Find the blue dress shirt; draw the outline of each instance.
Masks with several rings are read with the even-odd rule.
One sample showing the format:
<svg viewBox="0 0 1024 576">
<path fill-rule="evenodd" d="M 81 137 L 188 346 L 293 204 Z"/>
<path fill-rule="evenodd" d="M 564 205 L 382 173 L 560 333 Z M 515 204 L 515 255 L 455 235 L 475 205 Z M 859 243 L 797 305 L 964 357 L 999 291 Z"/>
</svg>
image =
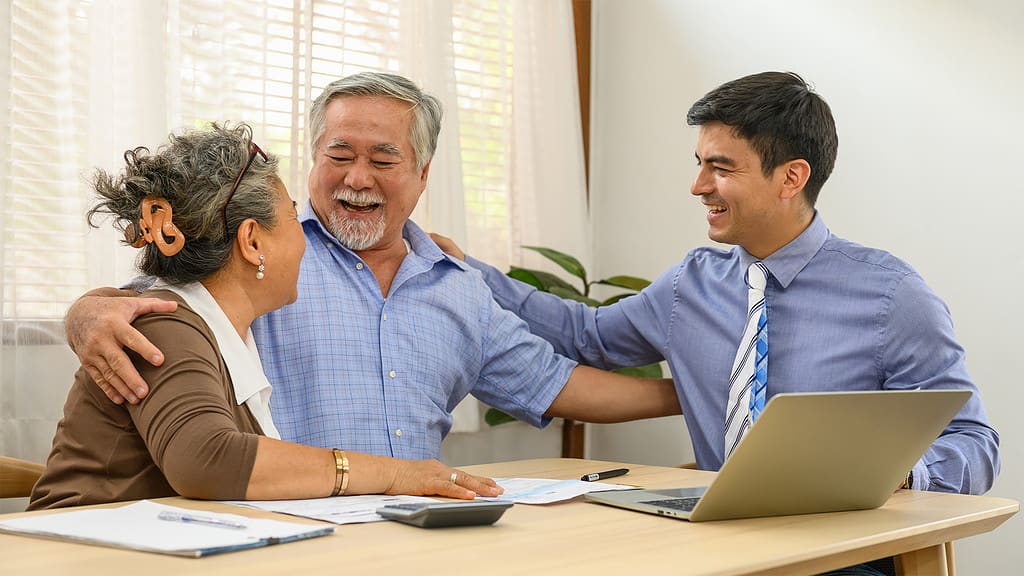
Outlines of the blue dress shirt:
<svg viewBox="0 0 1024 576">
<path fill-rule="evenodd" d="M 962 388 L 973 390 L 973 396 L 912 470 L 914 489 L 972 493 L 987 492 L 999 470 L 998 436 L 988 423 L 977 389 L 966 371 L 963 348 L 957 343 L 948 309 L 909 265 L 882 250 L 864 247 L 831 235 L 817 213 L 809 227 L 793 241 L 763 261 L 770 273 L 766 291 L 770 344 L 768 398 L 780 392 Z M 527 320 L 532 331 L 554 344 L 556 351 L 589 365 L 605 368 L 640 365 L 666 359 L 673 375 L 700 469 L 717 470 L 724 461 L 724 426 L 730 368 L 746 322 L 747 296 L 744 272 L 755 259 L 739 246 L 727 251 L 703 246 L 694 250 L 642 292 L 610 306 L 595 309 L 540 292 L 474 259 L 467 260 L 482 272 L 500 305 Z"/>
<path fill-rule="evenodd" d="M 402 233 L 412 248 L 399 269 L 385 300 L 372 272 L 359 257 L 330 236 L 308 204 L 300 218 L 308 242 L 300 270 L 297 302 L 258 318 L 252 327 L 266 374 L 274 388 L 271 400 L 272 415 L 283 439 L 309 445 L 340 448 L 409 459 L 440 458 L 440 443 L 451 427 L 451 411 L 468 393 L 537 427 L 551 420 L 542 416 L 567 381 L 577 363 L 554 353 L 550 344 L 531 334 L 523 321 L 498 306 L 478 272 L 444 254 L 422 230 L 409 220 Z"/>
</svg>

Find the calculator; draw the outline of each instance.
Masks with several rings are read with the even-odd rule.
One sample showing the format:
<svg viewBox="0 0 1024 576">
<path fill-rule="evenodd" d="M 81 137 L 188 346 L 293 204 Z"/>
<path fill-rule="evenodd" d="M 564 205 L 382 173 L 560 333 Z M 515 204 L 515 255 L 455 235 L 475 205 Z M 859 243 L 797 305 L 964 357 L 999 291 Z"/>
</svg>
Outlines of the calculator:
<svg viewBox="0 0 1024 576">
<path fill-rule="evenodd" d="M 513 502 L 482 500 L 467 502 L 427 502 L 389 505 L 376 509 L 377 514 L 385 518 L 424 528 L 439 527 L 485 525 L 493 524 L 501 517 L 505 510 L 513 506 Z"/>
</svg>

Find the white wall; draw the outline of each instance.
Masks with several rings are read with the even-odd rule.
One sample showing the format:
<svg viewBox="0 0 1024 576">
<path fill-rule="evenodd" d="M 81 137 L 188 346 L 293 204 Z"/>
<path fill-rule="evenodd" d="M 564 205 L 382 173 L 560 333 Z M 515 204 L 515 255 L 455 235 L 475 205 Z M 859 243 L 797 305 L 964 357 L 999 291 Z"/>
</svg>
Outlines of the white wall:
<svg viewBox="0 0 1024 576">
<path fill-rule="evenodd" d="M 442 444 L 442 460 L 448 465 L 459 466 L 535 458 L 557 458 L 561 456 L 562 420 L 557 418 L 545 429 L 538 429 L 521 422 L 513 422 L 492 427 L 482 423 L 479 431 L 471 433 L 453 433 L 448 435 Z"/>
<path fill-rule="evenodd" d="M 0 454 L 44 464 L 50 452 L 52 438 L 63 412 L 64 402 L 79 363 L 67 345 L 59 344 L 17 346 L 6 344 L 0 347 Z M 0 513 L 23 511 L 29 501 L 25 499 L 0 499 Z M 45 335 L 49 341 L 53 336 Z"/>
<path fill-rule="evenodd" d="M 948 304 L 992 422 L 1001 435 L 1003 472 L 991 494 L 1020 500 L 1024 494 L 1024 420 L 1016 414 L 1024 399 L 1019 374 L 1024 373 L 1023 338 L 1013 330 L 1024 318 L 1010 296 L 1024 281 L 1019 234 L 1024 212 L 1024 177 L 1020 170 L 1024 153 L 1024 4 L 1016 0 L 872 0 L 852 1 L 594 0 L 591 182 L 596 272 L 656 276 L 693 247 L 708 243 L 703 210 L 688 192 L 695 170 L 693 156 L 696 130 L 684 124 L 689 105 L 718 84 L 750 73 L 771 69 L 796 71 L 810 81 L 832 106 L 841 142 L 836 169 L 817 206 L 833 232 L 864 244 L 884 248 L 912 263 Z M 630 451 L 635 462 L 666 463 L 689 449 L 684 429 L 661 421 L 591 429 L 591 457 Z M 995 532 L 957 544 L 957 561 L 962 574 L 1003 574 L 1024 563 L 1024 521 L 1018 515 Z"/>
</svg>

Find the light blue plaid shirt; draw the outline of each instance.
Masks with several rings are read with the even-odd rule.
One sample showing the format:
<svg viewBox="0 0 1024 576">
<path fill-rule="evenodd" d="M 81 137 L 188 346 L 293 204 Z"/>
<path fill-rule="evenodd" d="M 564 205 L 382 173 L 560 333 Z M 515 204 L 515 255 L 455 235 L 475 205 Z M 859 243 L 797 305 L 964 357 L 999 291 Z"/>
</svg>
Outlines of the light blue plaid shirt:
<svg viewBox="0 0 1024 576">
<path fill-rule="evenodd" d="M 441 458 L 440 443 L 451 428 L 451 411 L 468 393 L 537 427 L 549 423 L 543 414 L 565 384 L 576 363 L 554 353 L 550 344 L 531 334 L 523 321 L 497 306 L 478 272 L 444 254 L 419 227 L 409 220 L 402 233 L 411 247 L 384 300 L 374 275 L 360 258 L 328 234 L 308 204 L 300 218 L 308 243 L 301 267 L 297 302 L 258 318 L 252 327 L 267 377 L 273 386 L 272 415 L 283 439 L 309 445 L 339 448 L 410 459 Z"/>
</svg>

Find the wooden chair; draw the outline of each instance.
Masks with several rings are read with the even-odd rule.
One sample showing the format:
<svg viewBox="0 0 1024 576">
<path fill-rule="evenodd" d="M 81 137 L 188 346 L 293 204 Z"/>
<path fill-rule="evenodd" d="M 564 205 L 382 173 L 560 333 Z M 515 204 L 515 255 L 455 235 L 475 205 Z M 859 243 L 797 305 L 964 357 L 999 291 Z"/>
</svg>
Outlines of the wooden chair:
<svg viewBox="0 0 1024 576">
<path fill-rule="evenodd" d="M 0 498 L 8 498 L 29 497 L 33 487 L 45 468 L 43 465 L 15 458 L 0 456 Z"/>
</svg>

